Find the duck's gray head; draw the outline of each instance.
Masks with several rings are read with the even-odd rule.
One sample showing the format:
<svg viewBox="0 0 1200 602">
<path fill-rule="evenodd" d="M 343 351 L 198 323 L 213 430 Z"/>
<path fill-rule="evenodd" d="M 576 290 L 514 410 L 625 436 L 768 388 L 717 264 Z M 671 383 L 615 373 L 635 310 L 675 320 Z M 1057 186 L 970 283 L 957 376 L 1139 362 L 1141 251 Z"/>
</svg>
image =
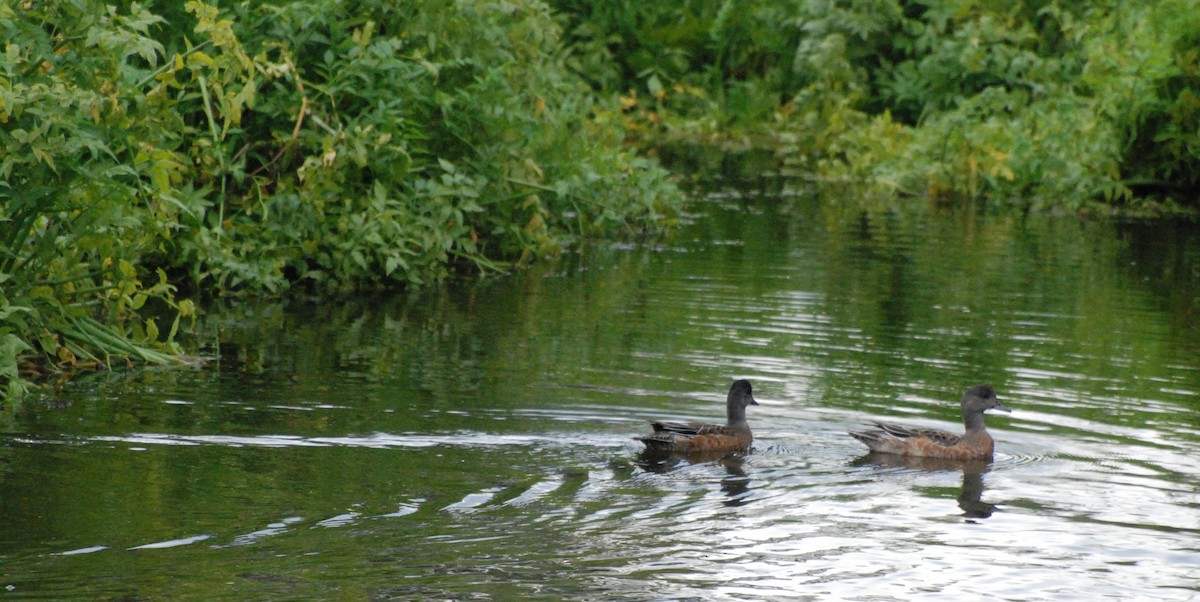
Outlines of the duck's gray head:
<svg viewBox="0 0 1200 602">
<path fill-rule="evenodd" d="M 730 407 L 735 406 L 744 408 L 750 405 L 758 405 L 752 394 L 752 388 L 749 381 L 742 379 L 734 382 L 731 387 L 728 395 L 727 402 Z"/>
<path fill-rule="evenodd" d="M 732 385 L 729 392 L 727 400 L 727 420 L 729 424 L 744 424 L 745 420 L 746 408 L 750 405 L 758 405 L 757 401 L 753 398 L 751 384 L 746 380 L 737 380 Z"/>
<path fill-rule="evenodd" d="M 962 411 L 965 416 L 971 413 L 981 413 L 988 410 L 996 410 L 1010 413 L 1011 409 L 1001 404 L 997 398 L 995 391 L 989 385 L 981 384 L 968 388 L 965 392 L 961 400 Z"/>
</svg>

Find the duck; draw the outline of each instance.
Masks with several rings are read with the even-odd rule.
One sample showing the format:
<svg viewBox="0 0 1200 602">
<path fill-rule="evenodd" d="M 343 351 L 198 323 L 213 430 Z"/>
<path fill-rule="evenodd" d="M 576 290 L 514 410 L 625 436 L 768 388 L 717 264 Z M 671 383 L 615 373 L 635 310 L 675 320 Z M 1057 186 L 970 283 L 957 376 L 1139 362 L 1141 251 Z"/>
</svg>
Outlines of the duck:
<svg viewBox="0 0 1200 602">
<path fill-rule="evenodd" d="M 1012 410 L 999 402 L 992 386 L 982 384 L 970 387 L 964 393 L 960 401 L 962 418 L 965 426 L 965 434 L 959 435 L 935 428 L 918 428 L 875 421 L 871 430 L 848 432 L 851 436 L 865 444 L 872 452 L 895 454 L 903 456 L 957 460 L 991 460 L 994 452 L 994 440 L 986 429 L 983 417 L 984 411 L 993 410 L 1008 412 Z"/>
<path fill-rule="evenodd" d="M 652 421 L 653 433 L 635 438 L 645 444 L 647 451 L 673 453 L 726 452 L 743 450 L 750 447 L 753 439 L 752 433 L 746 419 L 746 408 L 751 405 L 759 405 L 753 396 L 751 383 L 745 379 L 732 382 L 726 401 L 727 420 L 725 425 L 698 423 L 688 423 L 661 421 Z"/>
</svg>

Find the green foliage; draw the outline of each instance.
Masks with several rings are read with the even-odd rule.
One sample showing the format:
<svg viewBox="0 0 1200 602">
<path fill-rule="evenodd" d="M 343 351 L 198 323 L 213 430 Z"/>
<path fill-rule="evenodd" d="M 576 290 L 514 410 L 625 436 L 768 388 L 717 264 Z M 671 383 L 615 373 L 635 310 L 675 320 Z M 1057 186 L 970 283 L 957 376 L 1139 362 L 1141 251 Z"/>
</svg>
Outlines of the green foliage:
<svg viewBox="0 0 1200 602">
<path fill-rule="evenodd" d="M 114 356 L 163 361 L 168 357 L 150 349 L 162 339 L 169 346 L 180 319 L 191 313 L 191 305 L 174 301 L 174 287 L 163 280 L 146 284 L 147 277 L 158 279 L 140 258 L 152 249 L 155 236 L 169 236 L 169 200 L 157 195 L 151 165 L 140 159 L 157 137 L 159 121 L 121 98 L 120 89 L 133 84 L 145 66 L 153 66 L 162 47 L 145 34 L 159 19 L 137 8 L 125 16 L 113 10 L 89 13 L 67 3 L 29 3 L 25 6 L 0 8 L 0 28 L 6 41 L 0 63 L 0 243 L 0 382 L 10 394 L 21 391 L 18 358 L 29 353 L 69 368 L 81 363 L 110 364 Z M 175 310 L 170 331 L 160 338 L 155 319 L 140 319 L 135 312 L 150 300 Z M 96 318 L 106 321 L 108 328 L 99 327 Z M 94 344 L 101 339 L 120 344 Z"/>
<path fill-rule="evenodd" d="M 613 91 L 640 90 L 647 93 L 639 106 L 636 93 L 626 97 L 626 110 L 637 106 L 643 119 L 634 120 L 650 128 L 661 124 L 656 115 L 665 110 L 716 128 L 736 123 L 749 124 L 769 119 L 782 98 L 793 92 L 799 84 L 790 63 L 803 33 L 797 24 L 799 1 L 765 2 L 754 0 L 704 0 L 681 3 L 603 2 L 582 2 L 578 0 L 550 0 L 550 4 L 565 14 L 569 42 L 573 53 L 571 66 L 598 88 Z"/>
<path fill-rule="evenodd" d="M 1187 37 L 1193 37 L 1200 9 L 1179 3 L 1108 7 L 1065 7 L 1056 2 L 1037 8 L 1021 1 L 982 7 L 966 2 L 929 2 L 924 13 L 903 23 L 902 59 L 884 73 L 878 96 L 902 125 L 881 141 L 878 116 L 864 130 L 848 129 L 832 155 L 821 148 L 799 149 L 798 154 L 825 157 L 820 174 L 828 178 L 861 180 L 906 194 L 957 195 L 1076 210 L 1096 202 L 1131 203 L 1139 192 L 1185 192 L 1195 200 L 1199 155 L 1185 143 L 1163 147 L 1162 142 L 1186 140 L 1189 120 L 1198 117 L 1184 108 L 1198 81 L 1183 78 L 1180 62 L 1195 54 Z M 851 112 L 867 112 L 870 102 L 846 108 Z"/>
<path fill-rule="evenodd" d="M 630 137 L 658 142 L 683 137 L 775 146 L 790 166 L 823 181 L 850 182 L 901 195 L 990 198 L 1003 203 L 1073 209 L 1115 206 L 1137 209 L 1151 196 L 1168 208 L 1177 203 L 1200 203 L 1200 5 L 1184 0 L 1097 3 L 1068 0 L 926 0 L 696 1 L 680 6 L 637 3 L 582 3 L 560 0 L 554 4 L 569 13 L 578 69 L 610 62 L 621 66 L 619 72 L 600 70 L 593 83 L 619 93 Z"/>
<path fill-rule="evenodd" d="M 0 380 L 16 391 L 24 359 L 39 357 L 41 366 L 109 365 L 116 356 L 165 362 L 154 346 L 171 352 L 179 321 L 195 314 L 191 304 L 174 298 L 180 284 L 207 293 L 285 291 L 299 282 L 311 288 L 345 290 L 422 284 L 459 271 L 496 271 L 605 236 L 638 236 L 664 228 L 678 211 L 680 195 L 663 170 L 622 150 L 619 125 L 594 118 L 593 92 L 567 69 L 558 26 L 544 5 L 531 1 L 424 0 L 416 2 L 305 0 L 245 3 L 226 8 L 196 0 L 162 7 L 169 20 L 137 3 L 70 2 L 0 6 L 0 28 L 6 41 L 0 65 L 0 361 Z M 171 327 L 162 329 L 148 315 L 170 317 Z"/>
<path fill-rule="evenodd" d="M 1081 83 L 1094 99 L 1096 112 L 1111 123 L 1120 145 L 1118 151 L 1125 181 L 1132 186 L 1148 187 L 1165 195 L 1187 194 L 1193 202 L 1200 187 L 1200 5 L 1182 0 L 1166 0 L 1159 2 L 1134 5 L 1123 10 L 1097 16 L 1095 20 L 1071 29 L 1083 46 L 1088 60 L 1080 79 Z"/>
<path fill-rule="evenodd" d="M 79 0 L 63 3 L 8 3 L 0 12 L 0 380 L 13 390 L 33 357 L 43 366 L 107 365 L 117 357 L 163 360 L 182 321 L 195 314 L 191 303 L 175 299 L 178 286 L 206 293 L 280 293 L 298 285 L 323 291 L 421 285 L 454 273 L 498 271 L 605 236 L 642 236 L 667 226 L 679 211 L 680 195 L 660 168 L 623 148 L 623 143 L 683 139 L 775 147 L 787 165 L 823 182 L 849 183 L 900 196 L 984 198 L 1024 206 L 1071 209 L 1126 208 L 1196 206 L 1200 195 L 1200 6 L 1186 0 L 1130 2 L 923 0 L 693 0 L 680 4 L 551 0 L 558 14 L 537 0 L 354 0 L 278 0 L 220 5 L 201 2 L 138 4 Z"/>
<path fill-rule="evenodd" d="M 305 0 L 240 7 L 226 20 L 214 8 L 195 2 L 188 4 L 213 50 L 168 74 L 181 89 L 169 95 L 174 111 L 206 116 L 187 152 L 216 168 L 197 181 L 219 193 L 191 195 L 190 213 L 199 217 L 177 242 L 173 258 L 208 288 L 281 290 L 298 281 L 340 289 L 427 283 L 464 266 L 485 271 L 504 269 L 501 261 L 525 261 L 572 246 L 591 236 L 655 228 L 676 211 L 677 195 L 662 170 L 618 151 L 619 130 L 589 121 L 592 93 L 562 66 L 557 28 L 546 8 L 535 3 L 456 2 L 436 1 L 404 3 Z"/>
</svg>

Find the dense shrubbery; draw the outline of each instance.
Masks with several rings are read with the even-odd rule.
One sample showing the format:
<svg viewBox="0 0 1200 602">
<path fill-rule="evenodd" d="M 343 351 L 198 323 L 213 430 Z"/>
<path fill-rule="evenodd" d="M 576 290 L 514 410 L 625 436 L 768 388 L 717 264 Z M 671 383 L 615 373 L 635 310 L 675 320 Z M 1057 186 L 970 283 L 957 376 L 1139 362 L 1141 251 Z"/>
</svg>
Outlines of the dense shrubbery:
<svg viewBox="0 0 1200 602">
<path fill-rule="evenodd" d="M 572 0 L 553 0 L 573 16 L 568 31 L 578 46 L 613 61 L 615 67 L 594 72 L 593 85 L 633 90 L 624 97 L 630 129 L 655 141 L 674 137 L 715 140 L 728 144 L 774 144 L 794 167 L 821 180 L 862 184 L 877 192 L 940 197 L 980 197 L 1017 205 L 1073 209 L 1117 206 L 1138 208 L 1151 198 L 1159 209 L 1200 203 L 1200 5 L 1190 1 L 1108 2 L 1011 0 L 983 3 L 966 0 L 729 0 L 687 3 L 685 10 L 663 3 L 603 3 L 599 8 Z"/>
<path fill-rule="evenodd" d="M 97 0 L 25 2 L 0 5 L 0 30 L 5 41 L 0 64 L 0 375 L 0 386 L 17 387 L 22 356 L 66 367 L 85 362 L 108 365 L 117 356 L 165 360 L 179 321 L 195 314 L 190 303 L 175 301 L 177 285 L 209 292 L 280 291 L 299 284 L 332 291 L 425 283 L 459 269 L 494 270 L 568 247 L 590 236 L 655 231 L 677 211 L 679 195 L 659 168 L 620 149 L 620 128 L 593 120 L 593 92 L 564 66 L 558 27 L 545 6 L 533 1 L 424 0 L 412 2 L 307 0 L 243 3 L 224 10 L 202 2 L 104 5 Z M 169 328 L 138 313 L 168 317 Z"/>
<path fill-rule="evenodd" d="M 423 284 L 462 269 L 487 272 L 580 244 L 587 237 L 655 231 L 678 211 L 679 195 L 660 168 L 622 150 L 622 139 L 656 144 L 675 139 L 776 149 L 787 165 L 821 182 L 850 183 L 886 197 L 981 198 L 1024 207 L 1158 209 L 1200 205 L 1200 10 L 1192 1 L 1094 2 L 1079 0 L 699 0 L 683 3 L 597 2 L 538 0 L 273 0 L 216 5 L 200 1 L 0 3 L 0 386 L 19 387 L 19 358 L 41 357 L 44 365 L 110 364 L 114 356 L 166 361 L 179 323 L 195 315 L 191 303 L 176 300 L 177 286 L 208 293 L 280 292 L 298 285 L 326 291 Z"/>
<path fill-rule="evenodd" d="M 278 289 L 297 280 L 355 288 L 389 282 L 420 283 L 443 276 L 458 263 L 494 270 L 494 260 L 522 260 L 556 250 L 594 232 L 656 227 L 677 201 L 659 169 L 619 151 L 619 130 L 604 130 L 588 120 L 592 95 L 558 63 L 562 50 L 549 10 L 535 3 L 457 2 L 337 2 L 330 0 L 299 0 L 243 9 L 234 23 L 256 23 L 224 33 L 213 8 L 196 7 L 201 27 L 212 37 L 205 64 L 165 74 L 191 88 L 207 75 L 214 92 L 212 101 L 193 92 L 171 95 L 179 114 L 220 114 L 191 148 L 215 167 L 212 179 L 199 181 L 218 193 L 195 196 L 189 213 L 204 216 L 176 246 L 185 266 L 218 289 L 250 285 Z M 241 117 L 243 101 L 255 105 Z"/>
</svg>

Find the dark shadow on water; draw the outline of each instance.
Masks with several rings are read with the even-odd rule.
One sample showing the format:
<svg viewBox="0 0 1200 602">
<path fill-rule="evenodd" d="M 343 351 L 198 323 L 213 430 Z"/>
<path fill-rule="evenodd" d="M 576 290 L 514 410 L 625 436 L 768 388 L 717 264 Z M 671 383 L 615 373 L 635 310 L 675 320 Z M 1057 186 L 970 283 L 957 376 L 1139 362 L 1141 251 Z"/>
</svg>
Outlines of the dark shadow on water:
<svg viewBox="0 0 1200 602">
<path fill-rule="evenodd" d="M 938 458 L 925 458 L 876 453 L 872 452 L 854 460 L 851 466 L 876 466 L 911 469 L 929 472 L 960 472 L 963 476 L 961 489 L 957 499 L 958 505 L 963 511 L 963 516 L 969 520 L 990 518 L 997 506 L 981 500 L 984 487 L 983 475 L 990 470 L 990 462 L 982 460 L 957 460 Z"/>
<path fill-rule="evenodd" d="M 639 454 L 636 464 L 645 471 L 660 474 L 665 474 L 690 465 L 704 464 L 712 462 L 721 465 L 726 471 L 727 475 L 721 479 L 721 489 L 727 497 L 723 504 L 733 507 L 742 506 L 749 502 L 748 495 L 750 488 L 751 479 L 744 469 L 745 460 L 751 450 L 731 452 L 694 452 L 690 453 L 644 450 Z"/>
</svg>

